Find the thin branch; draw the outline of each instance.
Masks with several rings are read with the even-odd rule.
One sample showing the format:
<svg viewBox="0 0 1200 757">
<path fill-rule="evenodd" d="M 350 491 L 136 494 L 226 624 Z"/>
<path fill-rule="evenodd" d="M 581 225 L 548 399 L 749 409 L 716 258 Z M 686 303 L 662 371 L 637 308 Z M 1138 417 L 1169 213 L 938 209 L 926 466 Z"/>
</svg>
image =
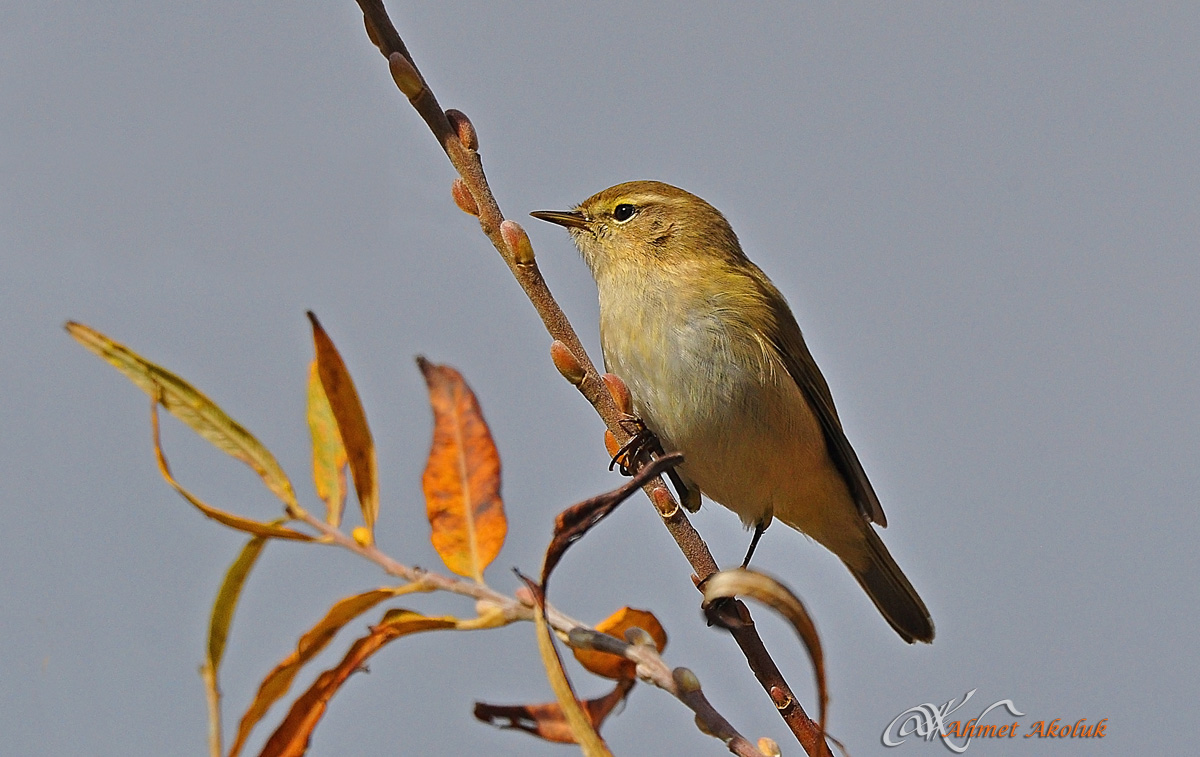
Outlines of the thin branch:
<svg viewBox="0 0 1200 757">
<path fill-rule="evenodd" d="M 546 609 L 548 621 L 563 641 L 572 646 L 580 646 L 578 639 L 602 637 L 620 646 L 607 649 L 636 663 L 639 677 L 672 695 L 695 713 L 704 731 L 723 741 L 732 753 L 746 757 L 761 757 L 761 753 L 724 718 L 707 700 L 693 674 L 686 668 L 670 669 L 652 645 L 624 643 L 580 622 L 547 605 Z M 388 574 L 419 585 L 422 591 L 446 591 L 486 602 L 501 614 L 503 624 L 519 621 L 532 621 L 536 611 L 530 602 L 502 594 L 481 583 L 459 579 L 402 564 L 381 551 L 373 544 L 361 544 L 341 530 L 306 512 L 293 510 L 293 514 L 323 535 L 323 542 L 346 549 L 376 564 Z M 582 648 L 596 648 L 592 645 Z"/>
<path fill-rule="evenodd" d="M 621 656 L 635 663 L 638 677 L 672 694 L 695 713 L 703 731 L 721 740 L 733 754 L 761 756 L 761 752 L 744 737 L 713 707 L 704 694 L 697 676 L 690 669 L 682 667 L 669 668 L 658 653 L 650 634 L 639 628 L 631 628 L 626 632 L 627 642 L 591 629 L 574 629 L 569 635 L 568 644 L 577 649 L 596 650 Z"/>
<path fill-rule="evenodd" d="M 500 254 L 531 301 L 553 339 L 561 343 L 579 363 L 582 375 L 571 381 L 594 408 L 621 444 L 630 437 L 620 422 L 623 418 L 576 334 L 542 277 L 527 237 L 517 224 L 506 222 L 486 179 L 478 152 L 478 133 L 465 115 L 457 111 L 443 111 L 406 48 L 380 0 L 356 0 L 362 10 L 368 35 L 388 60 L 393 79 L 434 134 L 469 193 L 476 214 L 482 230 Z M 745 607 L 739 604 L 739 614 L 745 620 L 729 628 L 753 672 L 804 749 L 811 756 L 831 757 L 815 723 L 808 717 L 765 648 Z M 660 477 L 643 487 L 693 569 L 698 584 L 718 570 L 716 560 Z"/>
</svg>

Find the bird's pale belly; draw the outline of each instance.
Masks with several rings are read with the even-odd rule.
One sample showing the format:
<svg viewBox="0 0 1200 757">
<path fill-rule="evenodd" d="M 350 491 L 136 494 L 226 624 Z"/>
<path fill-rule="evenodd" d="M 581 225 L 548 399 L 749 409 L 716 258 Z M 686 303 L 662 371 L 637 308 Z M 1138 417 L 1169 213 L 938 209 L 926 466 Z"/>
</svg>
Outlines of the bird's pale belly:
<svg viewBox="0 0 1200 757">
<path fill-rule="evenodd" d="M 739 342 L 726 325 L 700 320 L 659 332 L 649 323 L 636 341 L 604 337 L 606 366 L 628 384 L 638 413 L 668 451 L 681 451 L 686 459 L 679 472 L 709 498 L 736 512 L 747 526 L 775 513 L 787 519 L 792 525 L 815 536 L 824 529 L 823 503 L 847 497 L 844 484 L 830 462 L 820 426 L 795 382 L 775 356 L 751 337 Z"/>
</svg>

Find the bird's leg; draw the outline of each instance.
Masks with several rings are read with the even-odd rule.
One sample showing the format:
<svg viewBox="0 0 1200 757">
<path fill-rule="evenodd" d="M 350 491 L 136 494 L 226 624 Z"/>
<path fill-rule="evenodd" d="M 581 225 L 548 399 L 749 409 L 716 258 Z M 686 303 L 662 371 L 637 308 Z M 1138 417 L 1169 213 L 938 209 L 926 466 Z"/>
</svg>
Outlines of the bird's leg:
<svg viewBox="0 0 1200 757">
<path fill-rule="evenodd" d="M 694 513 L 698 511 L 701 503 L 699 490 L 688 486 L 674 468 L 670 468 L 667 472 L 668 477 L 671 481 L 684 508 L 689 512 Z"/>
<path fill-rule="evenodd" d="M 733 630 L 753 624 L 744 605 L 734 597 L 722 597 L 709 602 L 703 603 L 701 608 L 706 618 L 707 625 Z M 700 581 L 694 574 L 692 578 L 702 593 L 707 579 Z"/>
<path fill-rule="evenodd" d="M 611 460 L 609 469 L 617 468 L 623 476 L 632 476 L 648 456 L 660 456 L 664 454 L 663 447 L 655 434 L 647 428 L 641 420 L 633 415 L 621 419 L 621 424 L 631 431 L 631 438 L 619 448 Z M 686 484 L 674 468 L 670 468 L 666 473 L 676 490 L 681 502 L 689 512 L 696 512 L 700 506 L 700 493 Z"/>
<path fill-rule="evenodd" d="M 747 568 L 754 552 L 761 537 L 772 521 L 772 516 L 768 514 L 755 523 L 755 530 L 752 539 L 741 566 L 743 569 Z"/>
<path fill-rule="evenodd" d="M 634 416 L 626 416 L 620 420 L 621 425 L 632 434 L 629 438 L 617 451 L 611 459 L 609 469 L 618 468 L 621 475 L 632 476 L 644 461 L 653 453 L 662 454 L 661 445 L 655 436 L 644 424 L 640 419 Z"/>
</svg>

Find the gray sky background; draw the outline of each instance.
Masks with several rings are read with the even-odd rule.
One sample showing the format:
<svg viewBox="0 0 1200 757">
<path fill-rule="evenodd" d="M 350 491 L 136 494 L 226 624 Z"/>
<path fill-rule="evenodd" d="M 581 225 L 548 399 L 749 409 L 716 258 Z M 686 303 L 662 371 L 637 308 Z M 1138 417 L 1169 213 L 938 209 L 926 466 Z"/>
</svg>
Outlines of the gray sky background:
<svg viewBox="0 0 1200 757">
<path fill-rule="evenodd" d="M 1196 694 L 1198 411 L 1200 320 L 1200 6 L 1193 4 L 996 3 L 758 4 L 600 2 L 503 4 L 391 1 L 392 15 L 444 106 L 464 109 L 478 126 L 488 175 L 506 213 L 528 227 L 549 283 L 597 358 L 595 287 L 563 230 L 527 218 L 528 210 L 565 207 L 613 183 L 660 178 L 698 193 L 725 212 L 749 253 L 787 294 L 891 521 L 883 537 L 932 610 L 939 636 L 931 647 L 901 644 L 836 559 L 794 533 L 772 528 L 754 563 L 786 580 L 806 600 L 827 645 L 833 731 L 855 755 L 944 753 L 936 742 L 882 749 L 880 733 L 904 709 L 975 693 L 966 718 L 1005 698 L 1026 715 L 1018 722 L 1109 718 L 1106 739 L 1054 743 L 1059 754 L 1187 753 L 1195 741 L 1183 718 Z M 606 468 L 599 420 L 547 360 L 548 336 L 475 223 L 450 201 L 451 168 L 367 41 L 354 3 L 15 3 L 0 3 L 0 476 L 6 532 L 0 555 L 0 732 L 9 755 L 205 754 L 205 702 L 199 677 L 210 599 L 243 538 L 199 516 L 154 471 L 145 396 L 61 332 L 68 317 L 88 323 L 193 381 L 268 444 L 311 503 L 303 382 L 311 350 L 304 310 L 316 310 L 349 363 L 373 425 L 382 467 L 381 546 L 404 562 L 436 567 L 419 490 L 431 420 L 415 354 L 459 367 L 477 392 L 503 456 L 510 539 L 488 575 L 497 589 L 514 590 L 510 566 L 535 571 L 558 509 L 620 483 Z M 311 755 L 463 753 L 549 755 L 573 752 L 474 722 L 471 703 L 550 700 L 530 625 L 471 635 L 428 634 L 394 643 L 345 686 L 316 732 Z M 702 623 L 687 566 L 644 499 L 623 508 L 567 555 L 552 598 L 571 615 L 597 622 L 623 603 L 655 610 L 671 635 L 666 661 L 695 669 L 716 706 L 748 737 L 771 735 L 799 754 L 730 640 Z M 336 550 L 273 543 L 249 582 L 232 632 L 223 677 L 230 730 L 262 677 L 337 597 L 386 582 L 373 567 Z M 643 685 L 604 730 L 617 754 L 723 754 L 679 703 Z M 256 477 L 169 421 L 166 446 L 179 479 L 215 504 L 265 519 L 279 511 Z M 760 609 L 761 632 L 798 693 L 813 702 L 807 659 L 789 629 Z M 732 514 L 712 506 L 693 519 L 723 563 L 737 562 L 748 539 Z M 970 754 L 1047 754 L 1046 743 L 973 741 Z M 399 603 L 427 612 L 471 612 L 454 598 L 422 597 Z M 376 612 L 341 637 L 303 680 L 332 663 Z M 591 697 L 606 687 L 580 674 L 577 688 Z M 259 745 L 284 712 L 277 706 L 251 746 Z"/>
</svg>

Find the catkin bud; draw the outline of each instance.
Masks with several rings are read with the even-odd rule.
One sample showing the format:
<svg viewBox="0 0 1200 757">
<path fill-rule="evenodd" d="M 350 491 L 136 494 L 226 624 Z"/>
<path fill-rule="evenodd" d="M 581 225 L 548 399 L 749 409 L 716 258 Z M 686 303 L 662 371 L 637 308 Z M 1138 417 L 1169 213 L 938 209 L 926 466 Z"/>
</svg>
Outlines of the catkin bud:
<svg viewBox="0 0 1200 757">
<path fill-rule="evenodd" d="M 551 357 L 555 366 L 567 381 L 576 387 L 583 382 L 585 372 L 577 357 L 565 344 L 558 340 L 554 340 L 550 349 Z"/>
<path fill-rule="evenodd" d="M 613 398 L 618 411 L 626 415 L 633 415 L 631 395 L 627 386 L 621 378 L 611 373 L 606 373 L 601 377 Z"/>
<path fill-rule="evenodd" d="M 379 49 L 380 46 L 379 36 L 373 24 L 365 14 L 363 19 L 366 32 L 370 41 Z"/>
<path fill-rule="evenodd" d="M 504 220 L 501 225 L 500 230 L 507 247 L 515 262 L 519 265 L 529 265 L 534 263 L 535 255 L 527 234 L 519 224 L 510 220 Z"/>
<path fill-rule="evenodd" d="M 651 493 L 652 502 L 663 519 L 675 516 L 679 509 L 679 506 L 665 486 L 656 486 Z"/>
<path fill-rule="evenodd" d="M 464 113 L 456 109 L 447 109 L 445 114 L 451 126 L 455 131 L 462 144 L 470 150 L 477 151 L 479 147 L 479 143 L 477 133 L 472 123 Z"/>
<path fill-rule="evenodd" d="M 452 195 L 455 202 L 460 209 L 469 214 L 475 216 L 479 216 L 479 210 L 478 205 L 463 179 L 460 177 L 454 180 L 452 184 Z"/>
<path fill-rule="evenodd" d="M 390 72 L 398 88 L 411 100 L 415 99 L 422 91 L 425 85 L 419 74 L 408 59 L 399 52 L 393 52 L 388 58 Z"/>
<path fill-rule="evenodd" d="M 677 667 L 672 672 L 672 676 L 678 688 L 681 693 L 693 693 L 699 691 L 701 687 L 700 681 L 693 671 L 685 667 Z"/>
<path fill-rule="evenodd" d="M 657 650 L 657 645 L 651 634 L 647 631 L 639 627 L 634 626 L 626 629 L 624 636 L 627 642 L 636 646 L 642 646 Z"/>
</svg>

